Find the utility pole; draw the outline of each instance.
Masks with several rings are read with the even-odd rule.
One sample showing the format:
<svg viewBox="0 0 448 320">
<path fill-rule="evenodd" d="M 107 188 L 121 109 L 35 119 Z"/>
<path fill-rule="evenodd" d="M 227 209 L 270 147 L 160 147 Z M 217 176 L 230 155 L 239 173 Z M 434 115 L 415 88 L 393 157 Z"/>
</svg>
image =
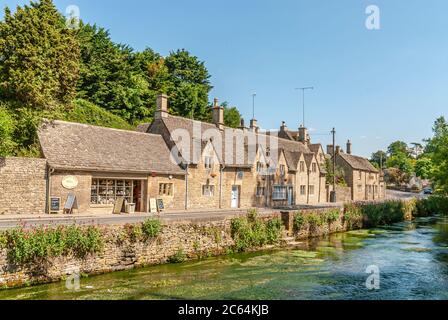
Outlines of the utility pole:
<svg viewBox="0 0 448 320">
<path fill-rule="evenodd" d="M 333 137 L 333 151 L 332 149 L 333 157 L 333 190 L 330 194 L 330 202 L 334 203 L 337 202 L 336 191 L 336 137 L 336 131 L 334 127 L 331 132 Z"/>
<path fill-rule="evenodd" d="M 295 90 L 302 91 L 302 108 L 303 116 L 303 120 L 302 124 L 304 128 L 305 126 L 305 91 L 308 90 L 314 90 L 314 87 L 304 87 L 300 88 L 296 88 Z M 299 104 L 299 110 L 300 108 L 300 103 Z M 299 96 L 299 100 L 300 102 L 300 97 Z"/>
</svg>

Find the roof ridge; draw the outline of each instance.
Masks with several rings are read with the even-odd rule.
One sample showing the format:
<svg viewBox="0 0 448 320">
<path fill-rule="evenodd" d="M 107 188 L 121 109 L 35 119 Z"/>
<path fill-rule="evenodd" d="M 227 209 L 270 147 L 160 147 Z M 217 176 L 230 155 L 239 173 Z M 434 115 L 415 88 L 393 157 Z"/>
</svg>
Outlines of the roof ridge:
<svg viewBox="0 0 448 320">
<path fill-rule="evenodd" d="M 53 123 L 66 124 L 73 125 L 90 127 L 115 131 L 123 132 L 147 136 L 148 135 L 161 137 L 159 134 L 147 133 L 130 130 L 114 128 L 107 127 L 89 124 L 80 123 L 61 120 L 51 120 L 43 119 L 46 120 L 49 124 Z"/>
</svg>

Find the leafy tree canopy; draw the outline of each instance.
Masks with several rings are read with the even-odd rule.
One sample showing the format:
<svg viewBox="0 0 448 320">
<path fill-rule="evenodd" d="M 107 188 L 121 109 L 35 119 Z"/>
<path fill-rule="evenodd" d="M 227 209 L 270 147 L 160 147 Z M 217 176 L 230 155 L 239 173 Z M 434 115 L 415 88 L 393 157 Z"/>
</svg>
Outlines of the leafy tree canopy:
<svg viewBox="0 0 448 320">
<path fill-rule="evenodd" d="M 79 44 L 72 30 L 66 27 L 64 18 L 60 15 L 51 0 L 41 0 L 18 8 L 14 14 L 6 7 L 4 20 L 0 22 L 0 99 L 13 99 L 23 104 L 42 109 L 50 109 L 62 103 L 68 103 L 75 95 L 79 69 Z"/>
</svg>

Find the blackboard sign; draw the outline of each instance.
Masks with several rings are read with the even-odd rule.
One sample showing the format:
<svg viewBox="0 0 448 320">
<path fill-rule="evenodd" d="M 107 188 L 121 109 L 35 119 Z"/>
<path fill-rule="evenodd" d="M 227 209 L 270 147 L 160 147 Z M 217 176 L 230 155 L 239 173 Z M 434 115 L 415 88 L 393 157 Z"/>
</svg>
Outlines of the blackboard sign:
<svg viewBox="0 0 448 320">
<path fill-rule="evenodd" d="M 61 198 L 57 197 L 52 197 L 50 200 L 50 211 L 53 212 L 59 212 L 61 204 Z"/>
<path fill-rule="evenodd" d="M 75 194 L 71 193 L 70 193 L 67 198 L 67 200 L 64 207 L 64 213 L 69 213 L 70 215 L 73 211 L 73 209 L 78 209 L 77 199 Z"/>
<path fill-rule="evenodd" d="M 165 210 L 164 203 L 163 199 L 157 199 L 157 207 L 159 212 Z"/>
</svg>

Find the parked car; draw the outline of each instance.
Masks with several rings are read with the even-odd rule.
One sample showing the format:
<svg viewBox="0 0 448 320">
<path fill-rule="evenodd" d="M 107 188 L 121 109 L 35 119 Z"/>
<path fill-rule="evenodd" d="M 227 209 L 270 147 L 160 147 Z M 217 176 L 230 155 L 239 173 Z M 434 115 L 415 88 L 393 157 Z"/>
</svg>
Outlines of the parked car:
<svg viewBox="0 0 448 320">
<path fill-rule="evenodd" d="M 423 191 L 423 194 L 426 195 L 432 195 L 433 193 L 433 189 L 428 187 L 429 188 L 425 188 Z"/>
</svg>

